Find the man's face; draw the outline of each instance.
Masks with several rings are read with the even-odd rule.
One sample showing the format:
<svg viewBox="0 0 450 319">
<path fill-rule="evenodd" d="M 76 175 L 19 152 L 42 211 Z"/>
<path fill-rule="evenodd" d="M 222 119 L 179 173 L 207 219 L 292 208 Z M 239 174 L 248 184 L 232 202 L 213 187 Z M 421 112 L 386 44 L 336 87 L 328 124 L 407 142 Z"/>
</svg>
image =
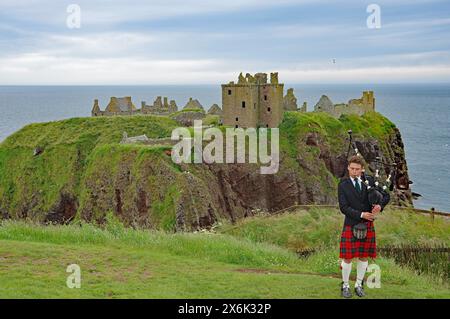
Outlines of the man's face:
<svg viewBox="0 0 450 319">
<path fill-rule="evenodd" d="M 360 164 L 354 163 L 350 163 L 348 166 L 349 176 L 353 178 L 358 177 L 361 175 L 362 170 L 362 166 Z"/>
</svg>

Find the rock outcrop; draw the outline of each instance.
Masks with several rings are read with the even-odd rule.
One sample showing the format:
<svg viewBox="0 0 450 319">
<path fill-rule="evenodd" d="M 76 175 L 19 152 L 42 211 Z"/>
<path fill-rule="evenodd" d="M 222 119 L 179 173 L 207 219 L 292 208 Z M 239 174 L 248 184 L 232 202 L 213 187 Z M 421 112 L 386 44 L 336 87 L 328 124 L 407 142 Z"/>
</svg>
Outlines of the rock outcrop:
<svg viewBox="0 0 450 319">
<path fill-rule="evenodd" d="M 126 225 L 171 230 L 194 230 L 210 226 L 222 219 L 234 221 L 253 214 L 258 210 L 273 212 L 297 204 L 336 204 L 337 183 L 345 171 L 347 146 L 346 142 L 347 130 L 353 128 L 356 146 L 367 161 L 380 157 L 388 163 L 398 163 L 396 187 L 392 202 L 401 205 L 411 205 L 412 201 L 407 168 L 400 131 L 388 120 L 374 111 L 363 116 L 343 116 L 338 120 L 324 113 L 286 112 L 280 128 L 280 170 L 274 175 L 261 175 L 258 164 L 175 164 L 171 158 L 171 147 L 166 145 L 146 146 L 120 143 L 124 130 L 132 136 L 144 135 L 150 139 L 167 138 L 178 123 L 171 119 L 154 116 L 142 117 L 80 118 L 48 123 L 32 124 L 9 137 L 0 145 L 0 211 L 2 218 L 29 219 L 41 222 L 65 223 L 76 218 L 102 224 L 107 213 L 112 210 Z M 46 149 L 38 156 L 33 156 L 33 151 L 39 144 Z M 368 171 L 373 171 L 376 167 L 370 166 Z"/>
</svg>

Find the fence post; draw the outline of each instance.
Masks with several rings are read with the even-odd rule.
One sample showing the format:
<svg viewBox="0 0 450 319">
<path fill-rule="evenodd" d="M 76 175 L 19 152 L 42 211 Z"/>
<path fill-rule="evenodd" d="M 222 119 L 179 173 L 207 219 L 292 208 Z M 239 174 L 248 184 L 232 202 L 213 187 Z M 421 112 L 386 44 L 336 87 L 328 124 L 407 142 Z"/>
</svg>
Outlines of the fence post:
<svg viewBox="0 0 450 319">
<path fill-rule="evenodd" d="M 431 217 L 433 223 L 434 221 L 434 217 L 435 213 L 434 215 L 435 209 L 433 206 L 431 209 L 431 215 L 430 213 Z"/>
</svg>

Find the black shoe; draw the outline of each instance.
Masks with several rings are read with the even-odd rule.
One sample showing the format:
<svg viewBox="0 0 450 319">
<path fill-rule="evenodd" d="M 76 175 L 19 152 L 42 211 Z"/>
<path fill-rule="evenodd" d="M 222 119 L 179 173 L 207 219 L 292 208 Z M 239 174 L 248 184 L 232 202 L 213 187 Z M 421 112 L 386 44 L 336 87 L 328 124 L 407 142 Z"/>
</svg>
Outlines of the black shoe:
<svg viewBox="0 0 450 319">
<path fill-rule="evenodd" d="M 350 289 L 350 287 L 349 286 L 345 286 L 345 288 L 342 281 L 341 290 L 341 296 L 345 298 L 351 298 L 352 296 Z"/>
<path fill-rule="evenodd" d="M 356 286 L 355 289 L 355 294 L 359 297 L 364 297 L 365 295 L 363 286 L 363 282 L 361 285 L 362 286 Z"/>
</svg>

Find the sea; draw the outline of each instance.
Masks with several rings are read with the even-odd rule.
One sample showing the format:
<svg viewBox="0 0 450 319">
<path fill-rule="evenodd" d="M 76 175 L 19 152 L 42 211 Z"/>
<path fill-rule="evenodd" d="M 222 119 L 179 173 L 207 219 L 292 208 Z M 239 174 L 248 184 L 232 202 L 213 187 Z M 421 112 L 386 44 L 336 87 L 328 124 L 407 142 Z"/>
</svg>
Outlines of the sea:
<svg viewBox="0 0 450 319">
<path fill-rule="evenodd" d="M 414 202 L 414 207 L 426 209 L 433 207 L 439 211 L 450 212 L 450 84 L 290 84 L 285 84 L 285 89 L 292 87 L 297 98 L 299 107 L 306 100 L 309 112 L 324 93 L 335 103 L 347 102 L 350 98 L 359 98 L 364 90 L 375 90 L 376 110 L 395 123 L 400 130 L 404 143 L 412 191 L 421 195 Z M 131 96 L 136 107 L 140 108 L 141 100 L 151 104 L 157 96 L 165 96 L 176 101 L 179 108 L 184 106 L 190 97 L 197 98 L 206 110 L 214 103 L 221 105 L 221 85 L 156 85 L 146 86 L 0 86 L 0 142 L 25 125 L 36 122 L 44 122 L 69 118 L 90 116 L 94 99 L 98 99 L 102 110 L 107 104 L 111 96 Z"/>
</svg>

